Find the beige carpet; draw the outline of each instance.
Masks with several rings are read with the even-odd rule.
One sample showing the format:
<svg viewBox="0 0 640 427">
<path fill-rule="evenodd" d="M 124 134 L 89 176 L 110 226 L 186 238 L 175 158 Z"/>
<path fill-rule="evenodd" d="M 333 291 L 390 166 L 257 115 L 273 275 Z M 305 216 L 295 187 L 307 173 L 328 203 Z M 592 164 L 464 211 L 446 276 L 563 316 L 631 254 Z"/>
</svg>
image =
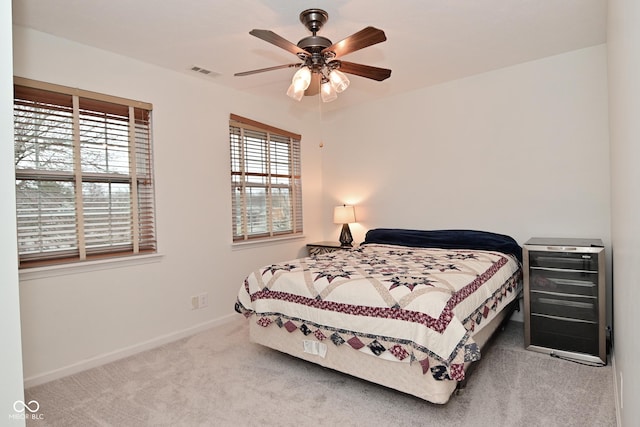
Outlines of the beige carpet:
<svg viewBox="0 0 640 427">
<path fill-rule="evenodd" d="M 248 342 L 247 320 L 239 315 L 234 322 L 128 358 L 27 390 L 25 399 L 39 401 L 41 419 L 27 422 L 29 426 L 320 426 L 546 426 L 616 426 L 611 366 L 599 368 L 583 366 L 523 349 L 523 323 L 511 322 L 487 350 L 463 393 L 454 397 L 445 405 L 434 405 L 413 397 L 308 363 Z"/>
</svg>

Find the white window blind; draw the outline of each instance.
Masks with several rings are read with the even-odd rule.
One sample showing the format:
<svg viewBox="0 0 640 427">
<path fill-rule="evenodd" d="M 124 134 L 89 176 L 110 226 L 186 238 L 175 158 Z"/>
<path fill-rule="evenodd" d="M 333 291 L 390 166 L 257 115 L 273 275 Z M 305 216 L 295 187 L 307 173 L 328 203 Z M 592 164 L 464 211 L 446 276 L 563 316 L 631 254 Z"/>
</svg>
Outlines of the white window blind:
<svg viewBox="0 0 640 427">
<path fill-rule="evenodd" d="M 155 252 L 156 246 L 151 131 L 151 105 L 147 104 L 51 84 L 16 78 L 14 88 L 15 163 L 18 236 L 18 250 L 21 267 L 84 260 L 101 257 Z"/>
<path fill-rule="evenodd" d="M 302 193 L 301 184 L 300 135 L 283 130 L 232 114 L 230 120 L 231 179 L 233 221 L 233 240 L 237 241 L 302 234 Z"/>
</svg>

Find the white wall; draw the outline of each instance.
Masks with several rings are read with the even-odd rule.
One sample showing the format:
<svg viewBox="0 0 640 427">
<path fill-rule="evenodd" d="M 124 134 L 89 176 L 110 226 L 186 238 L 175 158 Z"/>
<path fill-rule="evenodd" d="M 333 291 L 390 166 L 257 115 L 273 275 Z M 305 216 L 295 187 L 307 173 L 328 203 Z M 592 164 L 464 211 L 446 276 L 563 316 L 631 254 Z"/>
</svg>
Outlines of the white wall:
<svg viewBox="0 0 640 427">
<path fill-rule="evenodd" d="M 640 110 L 640 52 L 638 48 L 640 41 L 640 3 L 635 0 L 609 0 L 608 21 L 609 94 L 611 131 L 612 233 L 614 276 L 614 337 L 617 399 L 621 412 L 620 425 L 629 426 L 636 425 L 640 417 L 640 368 L 637 362 L 637 356 L 640 352 L 640 341 L 636 326 L 638 300 L 640 296 L 640 278 L 638 271 L 640 260 L 640 169 L 638 165 L 640 158 L 640 121 L 638 117 Z"/>
<path fill-rule="evenodd" d="M 269 102 L 227 89 L 207 79 L 169 71 L 130 59 L 30 30 L 14 27 L 14 75 L 150 102 L 154 105 L 153 124 L 158 235 L 161 258 L 151 263 L 32 279 L 21 276 L 20 282 L 25 376 L 27 385 L 32 385 L 171 339 L 236 315 L 233 309 L 236 294 L 246 274 L 263 264 L 294 258 L 303 253 L 305 241 L 321 238 L 318 215 L 321 198 L 320 170 L 321 160 L 314 123 L 305 126 L 305 113 L 283 98 L 281 103 Z M 305 238 L 271 245 L 232 249 L 228 127 L 229 112 L 302 134 L 302 146 Z M 209 293 L 209 308 L 191 311 L 191 297 L 204 292 Z"/>
<path fill-rule="evenodd" d="M 608 250 L 608 302 L 611 307 L 609 136 L 608 131 L 606 45 L 601 45 L 493 71 L 405 94 L 348 110 L 326 115 L 323 184 L 325 197 L 324 218 L 330 218 L 332 205 L 355 202 L 358 223 L 351 226 L 355 241 L 362 242 L 366 230 L 377 227 L 392 227 L 421 229 L 464 228 L 487 230 L 511 235 L 521 244 L 531 237 L 575 237 L 602 238 Z M 325 238 L 337 239 L 340 227 L 325 220 Z M 608 325 L 612 320 L 609 306 Z"/>
<path fill-rule="evenodd" d="M 11 15 L 11 1 L 0 1 L 0 169 L 0 238 L 0 326 L 0 377 L 2 381 L 0 388 L 0 418 L 4 424 L 10 415 L 17 415 L 13 408 L 14 402 L 24 399 L 22 376 L 22 370 L 19 301 L 18 268 L 16 251 L 15 180 L 13 165 L 13 88 Z M 17 426 L 26 424 L 24 420 L 11 419 L 10 424 Z"/>
</svg>

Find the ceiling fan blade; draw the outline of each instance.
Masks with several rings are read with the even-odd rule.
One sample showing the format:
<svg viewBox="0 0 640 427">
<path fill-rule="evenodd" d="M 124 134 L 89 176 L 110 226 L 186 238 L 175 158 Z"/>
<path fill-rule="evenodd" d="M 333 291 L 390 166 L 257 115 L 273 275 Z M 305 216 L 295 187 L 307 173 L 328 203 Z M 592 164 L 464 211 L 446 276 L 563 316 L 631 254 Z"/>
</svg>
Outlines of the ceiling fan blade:
<svg viewBox="0 0 640 427">
<path fill-rule="evenodd" d="M 296 45 L 280 36 L 272 31 L 268 30 L 254 29 L 248 33 L 267 42 L 268 42 L 273 44 L 294 54 L 299 56 L 299 58 L 301 54 L 304 57 L 308 56 L 308 53 Z"/>
<path fill-rule="evenodd" d="M 340 61 L 340 65 L 339 70 L 343 72 L 371 79 L 378 81 L 382 81 L 390 77 L 391 73 L 391 69 L 380 68 L 366 65 L 343 61 Z"/>
<path fill-rule="evenodd" d="M 295 63 L 291 64 L 288 64 L 270 67 L 243 72 L 235 73 L 234 76 L 245 76 L 259 73 L 264 72 L 281 69 L 288 68 L 299 67 L 302 65 L 299 63 Z"/>
<path fill-rule="evenodd" d="M 320 74 L 316 73 L 312 73 L 311 80 L 311 81 L 308 87 L 305 91 L 304 95 L 307 96 L 312 96 L 316 95 L 320 92 L 321 76 Z"/>
<path fill-rule="evenodd" d="M 361 49 L 387 40 L 384 31 L 373 27 L 369 26 L 338 42 L 322 50 L 323 54 L 330 51 L 335 53 L 336 58 Z"/>
</svg>

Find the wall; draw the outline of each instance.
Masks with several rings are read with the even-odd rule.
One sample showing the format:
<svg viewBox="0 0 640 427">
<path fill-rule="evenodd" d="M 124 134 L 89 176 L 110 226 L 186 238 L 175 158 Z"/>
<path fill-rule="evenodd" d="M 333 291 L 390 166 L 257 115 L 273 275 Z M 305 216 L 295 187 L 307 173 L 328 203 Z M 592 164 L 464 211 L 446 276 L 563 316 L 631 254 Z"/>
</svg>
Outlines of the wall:
<svg viewBox="0 0 640 427">
<path fill-rule="evenodd" d="M 327 198 L 327 208 L 344 200 L 356 202 L 361 232 L 371 227 L 452 228 L 480 228 L 509 234 L 522 243 L 532 236 L 599 237 L 609 244 L 609 185 L 606 62 L 606 47 L 602 45 L 507 68 L 424 89 L 328 116 L 330 133 L 325 140 L 323 184 Z M 336 234 L 337 226 L 328 225 L 328 235 Z"/>
<path fill-rule="evenodd" d="M 0 206 L 0 285 L 0 341 L 2 349 L 0 353 L 0 376 L 2 383 L 0 390 L 0 419 L 7 423 L 8 417 L 18 415 L 13 408 L 14 402 L 24 399 L 22 375 L 18 274 L 18 268 L 16 252 L 15 183 L 15 176 L 13 170 L 13 107 L 12 103 L 13 83 L 12 65 L 11 2 L 0 2 L 0 164 L 0 194 L 2 202 Z M 24 420 L 13 420 L 8 424 L 17 426 L 26 424 Z"/>
<path fill-rule="evenodd" d="M 640 53 L 637 46 L 640 41 L 640 4 L 635 0 L 608 0 L 608 52 L 610 120 L 611 126 L 612 234 L 614 277 L 614 336 L 617 402 L 620 412 L 619 425 L 629 426 L 636 425 L 640 417 L 640 368 L 635 360 L 640 352 L 640 342 L 635 324 L 637 313 L 637 302 L 640 297 L 640 280 L 637 273 L 640 262 L 640 199 L 640 170 L 637 163 L 640 158 L 640 122 L 637 117 L 640 110 Z"/>
<path fill-rule="evenodd" d="M 229 112 L 302 134 L 303 188 L 303 207 L 306 239 L 320 239 L 322 230 L 317 226 L 321 200 L 320 168 L 321 162 L 314 120 L 305 125 L 305 112 L 284 98 L 281 103 L 266 101 L 224 88 L 207 79 L 169 71 L 130 59 L 30 30 L 14 26 L 14 75 L 150 102 L 154 105 L 153 120 L 157 218 L 160 257 L 141 264 L 95 266 L 87 271 L 46 271 L 42 274 L 20 275 L 25 381 L 29 386 L 96 365 L 213 325 L 237 314 L 233 310 L 236 294 L 245 276 L 258 266 L 280 260 L 292 259 L 303 253 L 305 238 L 268 245 L 233 248 L 231 242 L 231 199 L 230 195 L 228 126 Z M 191 311 L 191 297 L 205 292 L 209 293 L 209 308 Z"/>
</svg>

